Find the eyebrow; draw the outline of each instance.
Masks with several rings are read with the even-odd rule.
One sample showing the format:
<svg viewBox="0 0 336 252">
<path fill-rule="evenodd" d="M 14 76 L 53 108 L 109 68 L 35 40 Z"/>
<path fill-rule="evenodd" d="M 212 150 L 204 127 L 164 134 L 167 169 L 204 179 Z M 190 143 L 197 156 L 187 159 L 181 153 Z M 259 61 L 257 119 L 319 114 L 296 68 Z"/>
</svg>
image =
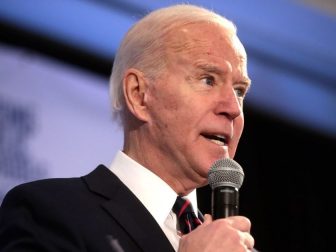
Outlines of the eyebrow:
<svg viewBox="0 0 336 252">
<path fill-rule="evenodd" d="M 214 73 L 220 75 L 222 75 L 226 73 L 227 72 L 218 67 L 214 65 L 206 64 L 200 64 L 196 66 L 196 67 L 203 70 L 207 72 Z M 246 85 L 249 88 L 251 86 L 251 82 L 252 82 L 250 78 L 243 76 L 241 81 L 238 82 L 238 83 Z"/>
<path fill-rule="evenodd" d="M 196 67 L 203 70 L 207 72 L 219 74 L 224 74 L 227 72 L 225 71 L 224 71 L 218 67 L 213 65 L 207 64 L 199 64 L 201 65 L 197 65 Z"/>
</svg>

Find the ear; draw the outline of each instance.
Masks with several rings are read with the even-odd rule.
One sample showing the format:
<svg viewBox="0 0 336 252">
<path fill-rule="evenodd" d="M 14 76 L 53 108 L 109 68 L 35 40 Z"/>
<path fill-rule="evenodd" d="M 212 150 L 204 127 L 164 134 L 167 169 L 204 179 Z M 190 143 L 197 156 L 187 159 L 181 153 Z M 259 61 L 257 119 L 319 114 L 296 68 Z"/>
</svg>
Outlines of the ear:
<svg viewBox="0 0 336 252">
<path fill-rule="evenodd" d="M 143 72 L 133 68 L 129 68 L 126 72 L 124 76 L 123 83 L 123 90 L 126 104 L 130 112 L 137 118 L 142 121 L 147 121 L 147 115 L 146 110 L 145 97 L 147 89 L 147 81 L 144 76 Z"/>
</svg>

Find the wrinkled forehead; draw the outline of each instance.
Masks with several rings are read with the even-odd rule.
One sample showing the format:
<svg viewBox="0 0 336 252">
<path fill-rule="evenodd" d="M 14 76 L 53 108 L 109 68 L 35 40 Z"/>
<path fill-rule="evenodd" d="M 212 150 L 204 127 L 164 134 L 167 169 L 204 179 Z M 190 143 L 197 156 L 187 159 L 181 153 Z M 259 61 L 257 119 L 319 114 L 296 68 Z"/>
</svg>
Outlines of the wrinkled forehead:
<svg viewBox="0 0 336 252">
<path fill-rule="evenodd" d="M 201 23 L 187 24 L 180 27 L 167 35 L 166 41 L 168 55 L 170 53 L 181 56 L 182 54 L 196 57 L 201 55 L 210 56 L 216 56 L 220 58 L 227 57 L 236 58 L 240 61 L 246 62 L 246 53 L 244 47 L 236 34 L 235 30 L 233 30 L 216 23 L 203 22 Z"/>
</svg>

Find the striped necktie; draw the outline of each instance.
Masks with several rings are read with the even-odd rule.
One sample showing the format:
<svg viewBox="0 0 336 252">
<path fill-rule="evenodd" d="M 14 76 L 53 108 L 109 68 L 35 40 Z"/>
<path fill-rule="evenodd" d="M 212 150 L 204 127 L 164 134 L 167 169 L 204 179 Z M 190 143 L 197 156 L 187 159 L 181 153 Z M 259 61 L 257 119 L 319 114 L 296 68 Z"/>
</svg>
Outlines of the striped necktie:
<svg viewBox="0 0 336 252">
<path fill-rule="evenodd" d="M 200 219 L 195 215 L 195 213 L 192 208 L 191 204 L 189 200 L 178 196 L 172 210 L 177 215 L 178 223 L 179 221 L 180 230 L 182 234 L 186 234 L 190 232 L 202 223 Z"/>
</svg>

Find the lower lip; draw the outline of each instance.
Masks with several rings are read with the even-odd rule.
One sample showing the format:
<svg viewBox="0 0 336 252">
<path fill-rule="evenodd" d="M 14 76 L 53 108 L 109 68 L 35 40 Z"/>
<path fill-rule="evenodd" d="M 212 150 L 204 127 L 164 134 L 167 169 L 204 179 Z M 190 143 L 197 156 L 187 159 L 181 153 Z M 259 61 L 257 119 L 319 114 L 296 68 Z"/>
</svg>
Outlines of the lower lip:
<svg viewBox="0 0 336 252">
<path fill-rule="evenodd" d="M 222 145 L 218 145 L 218 144 L 212 141 L 205 137 L 204 137 L 207 142 L 209 142 L 213 145 L 211 146 L 215 146 L 217 151 L 215 152 L 216 153 L 220 155 L 221 156 L 217 158 L 229 158 L 229 149 L 227 144 Z M 216 152 L 220 149 L 217 148 L 219 148 L 223 150 L 219 152 L 220 153 Z"/>
<path fill-rule="evenodd" d="M 222 142 L 218 141 L 218 142 L 215 140 L 211 140 L 205 137 L 204 138 L 209 142 L 210 142 L 218 147 L 220 147 L 226 150 L 228 149 L 228 145 L 225 143 L 223 144 Z"/>
</svg>

